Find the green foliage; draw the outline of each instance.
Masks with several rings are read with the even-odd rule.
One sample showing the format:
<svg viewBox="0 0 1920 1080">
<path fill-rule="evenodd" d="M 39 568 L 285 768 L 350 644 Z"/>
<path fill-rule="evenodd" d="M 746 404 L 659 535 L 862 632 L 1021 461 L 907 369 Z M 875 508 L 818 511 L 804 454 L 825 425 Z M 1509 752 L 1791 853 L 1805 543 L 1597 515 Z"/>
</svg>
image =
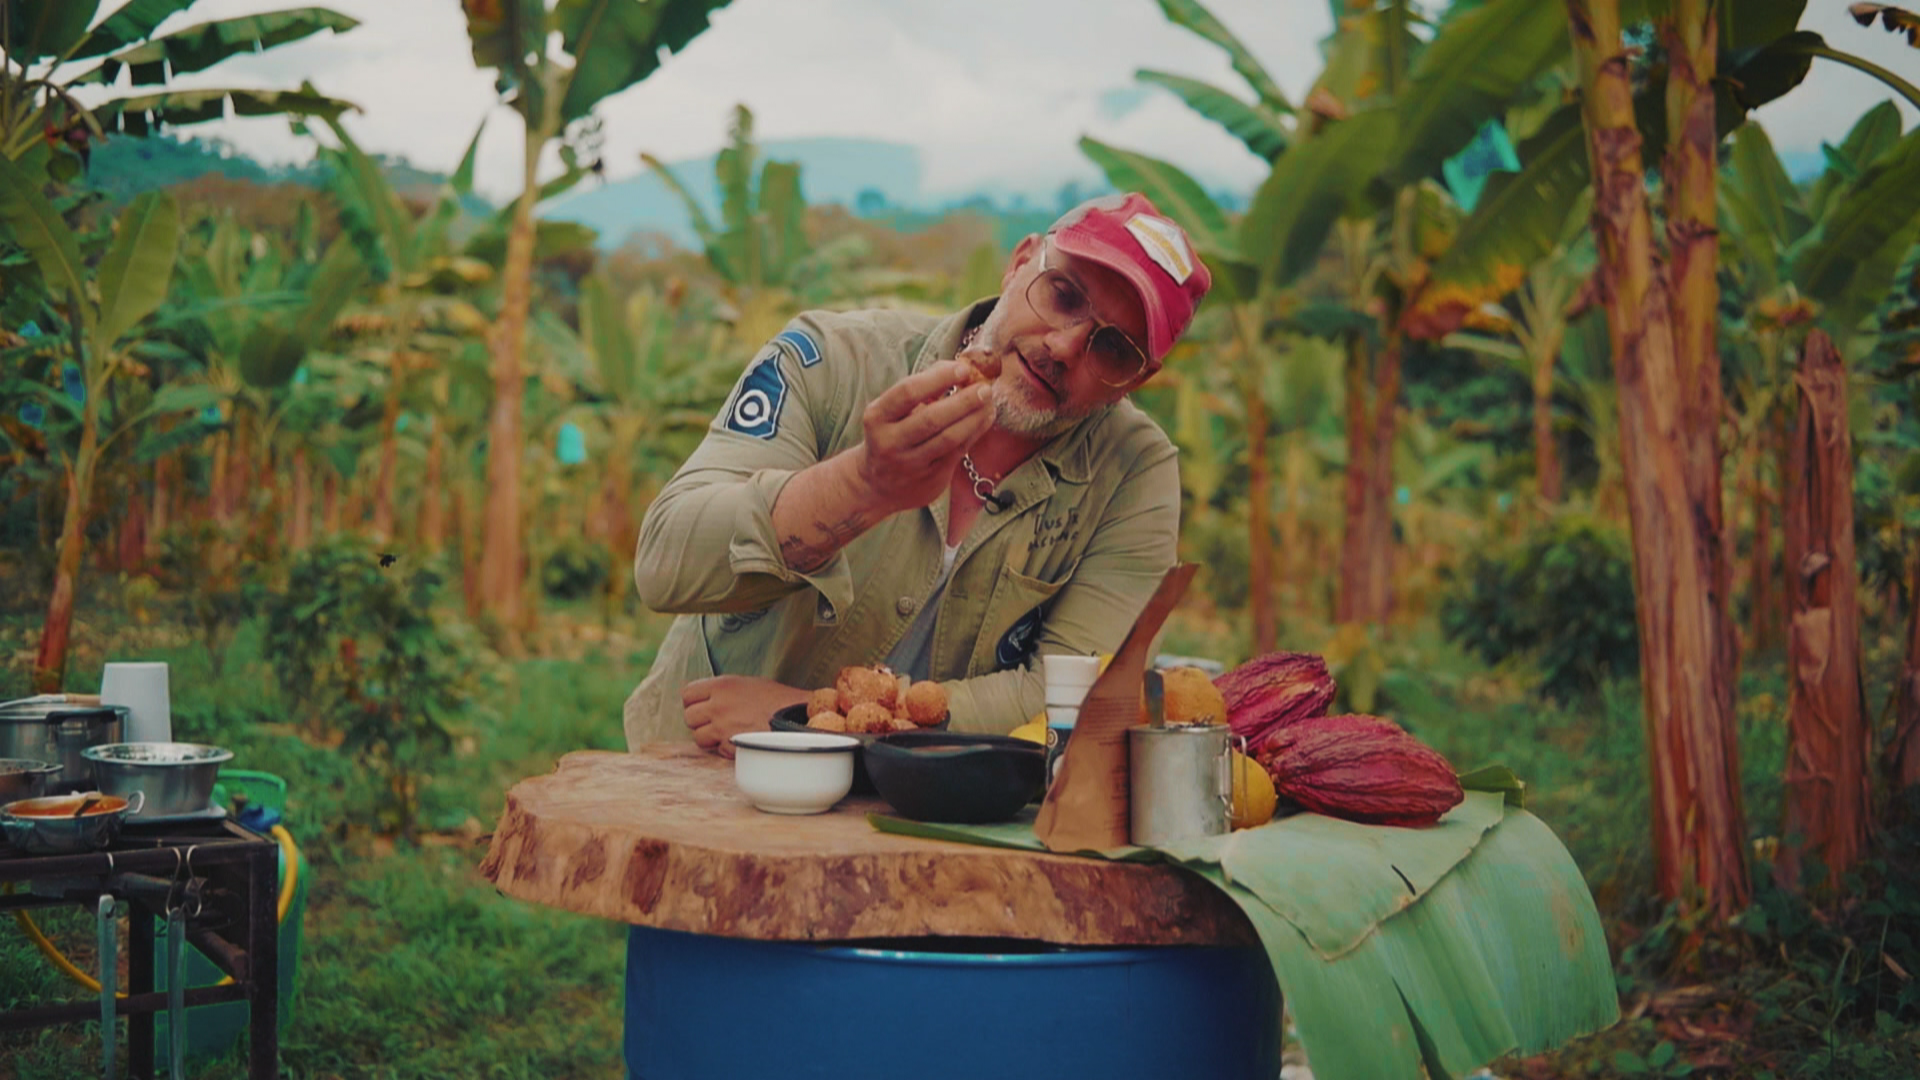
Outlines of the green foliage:
<svg viewBox="0 0 1920 1080">
<path fill-rule="evenodd" d="M 569 537 L 554 548 L 544 561 L 541 571 L 541 586 L 546 595 L 561 600 L 575 600 L 591 595 L 604 587 L 608 573 L 604 549 L 578 537 Z"/>
<path fill-rule="evenodd" d="M 1630 546 L 1620 527 L 1578 513 L 1566 513 L 1505 550 L 1472 553 L 1454 576 L 1454 587 L 1441 603 L 1440 622 L 1447 635 L 1494 664 L 1515 656 L 1531 660 L 1542 671 L 1541 693 L 1561 701 L 1591 693 L 1605 680 L 1637 671 L 1638 653 Z"/>
<path fill-rule="evenodd" d="M 741 289 L 790 286 L 810 251 L 802 225 L 806 208 L 797 164 L 769 160 L 762 165 L 757 182 L 753 173 L 758 151 L 753 139 L 753 115 L 743 104 L 736 106 L 727 145 L 715 159 L 715 178 L 721 200 L 721 217 L 717 225 L 706 213 L 699 201 L 662 162 L 647 153 L 641 156 L 651 170 L 680 197 L 703 244 L 709 264 L 728 282 Z"/>
<path fill-rule="evenodd" d="M 310 726 L 319 731 L 339 731 L 344 746 L 385 780 L 380 808 L 403 834 L 411 837 L 417 822 L 422 777 L 452 748 L 453 728 L 471 720 L 462 715 L 480 707 L 482 681 L 479 650 L 471 633 L 437 615 L 431 607 L 441 579 L 429 569 L 383 569 L 373 548 L 355 539 L 329 539 L 292 561 L 285 590 L 268 596 L 263 606 L 273 670 L 289 700 L 301 703 Z"/>
</svg>

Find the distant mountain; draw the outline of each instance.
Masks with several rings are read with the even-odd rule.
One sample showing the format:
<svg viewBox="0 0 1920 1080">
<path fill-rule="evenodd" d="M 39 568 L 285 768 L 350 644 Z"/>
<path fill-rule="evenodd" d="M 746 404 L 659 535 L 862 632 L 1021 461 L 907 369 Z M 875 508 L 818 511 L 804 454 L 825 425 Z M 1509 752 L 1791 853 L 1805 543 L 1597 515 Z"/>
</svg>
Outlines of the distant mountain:
<svg viewBox="0 0 1920 1080">
<path fill-rule="evenodd" d="M 920 227 L 949 210 L 966 208 L 1004 219 L 1006 237 L 1017 238 L 1084 199 L 1111 189 L 1103 182 L 1068 181 L 1055 188 L 990 181 L 964 193 L 930 194 L 924 190 L 920 150 L 910 145 L 876 140 L 826 137 L 769 141 L 759 145 L 760 158 L 800 163 L 802 193 L 809 204 L 843 204 L 865 217 L 889 221 L 897 227 Z M 541 218 L 578 222 L 596 229 L 602 248 L 617 247 L 635 232 L 661 233 L 683 248 L 701 247 L 681 199 L 651 172 L 588 190 L 568 193 L 541 208 Z M 702 158 L 668 163 L 668 170 L 697 198 L 710 218 L 718 218 L 719 198 L 714 175 L 715 154 Z M 1225 209 L 1243 210 L 1250 194 L 1198 177 Z"/>
<path fill-rule="evenodd" d="M 920 153 L 915 147 L 882 141 L 842 138 L 812 138 L 769 141 L 759 144 L 760 159 L 799 162 L 803 195 L 809 203 L 838 203 L 855 207 L 887 204 L 913 206 L 922 202 Z M 541 218 L 578 222 L 598 230 L 601 247 L 617 247 L 635 232 L 661 232 L 683 247 L 697 249 L 701 246 L 681 199 L 652 171 L 637 176 L 565 195 L 540 208 Z M 720 206 L 714 174 L 715 154 L 700 159 L 668 163 L 668 170 L 699 200 L 708 216 L 717 218 Z"/>
</svg>

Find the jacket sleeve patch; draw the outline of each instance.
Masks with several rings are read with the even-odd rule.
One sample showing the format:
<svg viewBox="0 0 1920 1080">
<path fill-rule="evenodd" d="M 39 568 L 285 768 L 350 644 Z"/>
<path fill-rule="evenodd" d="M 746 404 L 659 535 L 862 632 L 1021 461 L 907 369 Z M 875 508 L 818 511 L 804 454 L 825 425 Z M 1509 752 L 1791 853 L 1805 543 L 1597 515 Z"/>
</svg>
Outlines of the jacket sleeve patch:
<svg viewBox="0 0 1920 1080">
<path fill-rule="evenodd" d="M 771 349 L 762 354 L 742 381 L 726 414 L 725 427 L 731 431 L 757 438 L 771 440 L 778 431 L 780 415 L 787 395 L 787 381 L 779 363 L 779 350 Z"/>
<path fill-rule="evenodd" d="M 817 344 L 811 336 L 804 331 L 789 329 L 778 335 L 775 340 L 790 350 L 799 361 L 803 368 L 809 368 L 819 363 L 823 357 Z"/>
<path fill-rule="evenodd" d="M 998 670 L 1006 670 L 1023 665 L 1033 654 L 1039 642 L 1041 629 L 1044 621 L 1044 605 L 1030 610 L 1012 625 L 996 645 L 994 660 Z"/>
</svg>

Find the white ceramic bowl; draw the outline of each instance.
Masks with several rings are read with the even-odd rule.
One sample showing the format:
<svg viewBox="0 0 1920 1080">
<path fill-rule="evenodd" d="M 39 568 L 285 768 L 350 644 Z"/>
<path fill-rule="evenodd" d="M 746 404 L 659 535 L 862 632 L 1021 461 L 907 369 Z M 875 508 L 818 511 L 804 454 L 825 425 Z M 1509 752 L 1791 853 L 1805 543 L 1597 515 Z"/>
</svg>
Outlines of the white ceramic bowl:
<svg viewBox="0 0 1920 1080">
<path fill-rule="evenodd" d="M 757 809 L 770 813 L 798 815 L 826 812 L 850 791 L 853 782 L 854 756 L 860 744 L 854 737 L 830 733 L 765 731 L 738 734 L 729 739 L 735 749 L 735 781 L 740 790 Z"/>
</svg>

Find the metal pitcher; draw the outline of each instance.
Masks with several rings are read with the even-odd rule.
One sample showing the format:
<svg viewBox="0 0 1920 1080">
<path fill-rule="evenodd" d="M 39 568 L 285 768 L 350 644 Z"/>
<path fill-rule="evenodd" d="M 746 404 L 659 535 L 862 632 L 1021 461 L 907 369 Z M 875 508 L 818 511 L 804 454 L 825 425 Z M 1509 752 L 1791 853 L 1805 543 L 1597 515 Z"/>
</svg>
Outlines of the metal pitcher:
<svg viewBox="0 0 1920 1080">
<path fill-rule="evenodd" d="M 1136 846 L 1154 846 L 1226 833 L 1230 830 L 1232 797 L 1230 731 L 1225 725 L 1201 724 L 1165 725 L 1161 673 L 1152 670 L 1146 674 L 1146 694 L 1150 723 L 1129 728 L 1130 806 L 1130 840 Z"/>
</svg>

